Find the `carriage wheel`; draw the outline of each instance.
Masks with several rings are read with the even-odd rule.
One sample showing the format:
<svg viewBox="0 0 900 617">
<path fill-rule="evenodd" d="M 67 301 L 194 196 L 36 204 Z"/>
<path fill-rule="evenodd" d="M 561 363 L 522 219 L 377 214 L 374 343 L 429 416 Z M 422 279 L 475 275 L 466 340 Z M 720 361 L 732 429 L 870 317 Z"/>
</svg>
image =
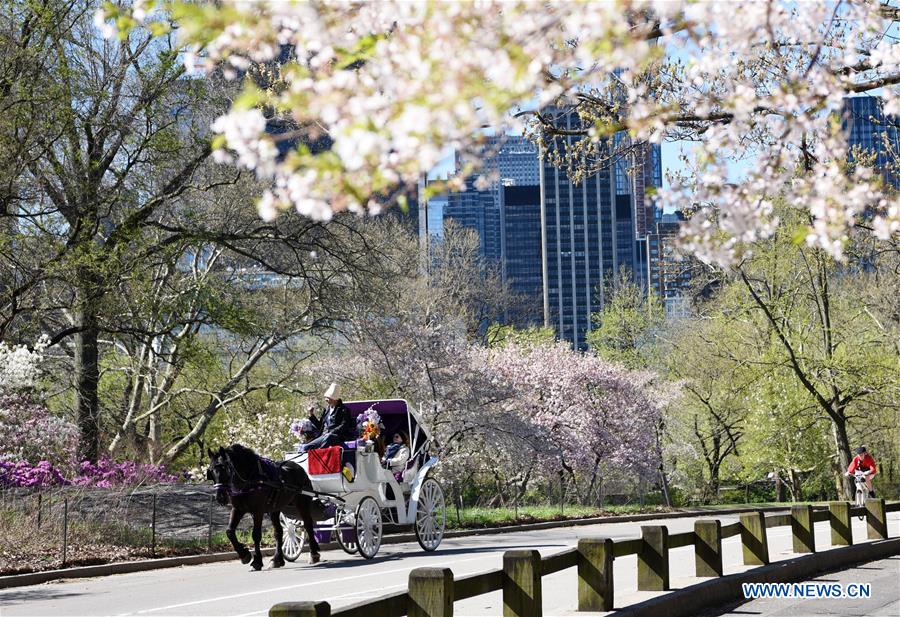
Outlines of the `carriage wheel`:
<svg viewBox="0 0 900 617">
<path fill-rule="evenodd" d="M 300 520 L 290 518 L 281 513 L 280 517 L 283 529 L 282 552 L 285 560 L 292 562 L 296 561 L 299 557 L 306 542 L 306 531 Z"/>
<path fill-rule="evenodd" d="M 335 517 L 335 530 L 336 540 L 342 550 L 351 555 L 358 552 L 358 547 L 355 538 L 355 527 L 353 521 L 352 513 L 347 512 L 343 507 L 339 507 L 336 512 Z"/>
<path fill-rule="evenodd" d="M 371 497 L 364 497 L 357 508 L 355 525 L 356 529 L 358 551 L 361 556 L 367 559 L 372 559 L 379 550 L 382 538 L 382 522 L 381 511 L 376 501 Z"/>
<path fill-rule="evenodd" d="M 446 514 L 444 494 L 440 485 L 435 479 L 429 477 L 424 480 L 419 496 L 416 513 L 415 528 L 416 537 L 421 547 L 426 551 L 434 551 L 440 544 L 444 534 L 446 523 Z"/>
</svg>

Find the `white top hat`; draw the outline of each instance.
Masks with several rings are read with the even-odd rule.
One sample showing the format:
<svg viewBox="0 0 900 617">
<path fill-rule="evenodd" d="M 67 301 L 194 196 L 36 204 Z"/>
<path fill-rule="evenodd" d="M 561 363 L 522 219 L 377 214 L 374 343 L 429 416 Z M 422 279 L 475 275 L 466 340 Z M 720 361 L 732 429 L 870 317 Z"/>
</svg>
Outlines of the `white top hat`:
<svg viewBox="0 0 900 617">
<path fill-rule="evenodd" d="M 327 390 L 323 394 L 324 398 L 337 400 L 341 399 L 340 385 L 336 383 L 332 383 Z"/>
</svg>

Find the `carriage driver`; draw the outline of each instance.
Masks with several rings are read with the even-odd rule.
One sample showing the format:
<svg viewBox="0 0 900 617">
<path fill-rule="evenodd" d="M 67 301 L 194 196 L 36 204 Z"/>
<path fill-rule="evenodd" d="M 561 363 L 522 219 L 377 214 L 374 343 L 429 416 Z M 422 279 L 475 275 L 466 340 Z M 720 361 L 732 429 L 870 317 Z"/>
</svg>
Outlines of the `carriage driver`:
<svg viewBox="0 0 900 617">
<path fill-rule="evenodd" d="M 301 446 L 300 451 L 305 452 L 309 450 L 341 444 L 345 441 L 355 439 L 355 429 L 350 411 L 344 404 L 341 398 L 340 387 L 338 383 L 332 383 L 323 395 L 326 400 L 327 406 L 320 421 L 315 415 L 313 406 L 308 407 L 309 417 L 319 433 L 318 437 Z"/>
</svg>

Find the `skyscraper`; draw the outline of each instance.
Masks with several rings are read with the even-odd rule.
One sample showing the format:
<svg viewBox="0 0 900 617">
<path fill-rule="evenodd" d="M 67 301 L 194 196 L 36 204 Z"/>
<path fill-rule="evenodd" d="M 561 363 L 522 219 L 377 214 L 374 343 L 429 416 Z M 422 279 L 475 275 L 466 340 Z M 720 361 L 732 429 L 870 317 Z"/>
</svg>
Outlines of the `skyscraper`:
<svg viewBox="0 0 900 617">
<path fill-rule="evenodd" d="M 845 97 L 842 118 L 842 128 L 849 133 L 848 143 L 851 147 L 856 146 L 868 153 L 875 153 L 874 165 L 886 182 L 896 188 L 900 188 L 900 171 L 895 166 L 896 160 L 900 155 L 900 118 L 882 113 L 883 102 L 879 97 L 867 96 Z M 851 160 L 854 154 L 850 152 Z"/>
<path fill-rule="evenodd" d="M 653 188 L 662 187 L 661 154 L 660 145 L 643 142 L 632 146 L 627 154 L 615 162 L 617 195 L 630 195 L 633 204 L 635 227 L 635 236 L 639 239 L 654 231 L 657 206 L 655 197 L 650 194 Z M 622 140 L 617 138 L 618 145 L 622 146 Z"/>
<path fill-rule="evenodd" d="M 466 190 L 450 193 L 444 211 L 444 220 L 450 219 L 460 226 L 475 230 L 478 234 L 480 241 L 480 254 L 489 259 L 496 260 L 500 259 L 500 211 L 494 190 L 477 190 L 474 186 L 474 179 L 470 178 L 466 182 Z"/>
<path fill-rule="evenodd" d="M 691 282 L 691 269 L 695 262 L 690 258 L 679 255 L 675 248 L 683 216 L 680 212 L 665 214 L 655 223 L 655 231 L 647 235 L 646 248 L 647 252 L 646 261 L 648 272 L 649 290 L 656 294 L 665 309 L 667 316 L 683 316 L 687 311 L 689 289 Z"/>
<path fill-rule="evenodd" d="M 541 190 L 539 185 L 508 185 L 500 187 L 501 274 L 503 281 L 509 284 L 510 288 L 524 299 L 525 304 L 506 315 L 506 322 L 517 327 L 525 327 L 542 323 L 543 290 L 541 204 Z"/>
<path fill-rule="evenodd" d="M 642 281 L 641 265 L 646 240 L 648 208 L 645 192 L 648 183 L 659 184 L 661 172 L 653 159 L 659 160 L 659 148 L 638 143 L 623 159 L 598 170 L 578 184 L 572 183 L 564 170 L 553 166 L 546 156 L 541 163 L 541 199 L 544 323 L 555 328 L 559 337 L 570 341 L 575 348 L 586 348 L 586 334 L 591 328 L 591 315 L 603 308 L 605 287 L 621 268 L 630 271 L 635 280 Z M 578 115 L 557 110 L 548 112 L 556 126 L 572 131 L 580 128 Z M 554 142 L 554 147 L 570 146 L 579 136 L 565 136 Z M 607 155 L 618 139 L 609 144 L 601 144 Z"/>
<path fill-rule="evenodd" d="M 476 155 L 479 159 L 479 168 L 476 174 L 466 179 L 466 190 L 449 194 L 443 217 L 452 220 L 464 227 L 476 230 L 481 240 L 482 255 L 490 259 L 501 259 L 500 205 L 502 188 L 506 186 L 539 185 L 538 151 L 536 146 L 523 137 L 511 135 L 488 136 Z M 481 175 L 491 180 L 484 189 L 475 188 L 476 180 Z M 466 162 L 457 152 L 456 165 L 457 174 L 463 172 Z"/>
</svg>

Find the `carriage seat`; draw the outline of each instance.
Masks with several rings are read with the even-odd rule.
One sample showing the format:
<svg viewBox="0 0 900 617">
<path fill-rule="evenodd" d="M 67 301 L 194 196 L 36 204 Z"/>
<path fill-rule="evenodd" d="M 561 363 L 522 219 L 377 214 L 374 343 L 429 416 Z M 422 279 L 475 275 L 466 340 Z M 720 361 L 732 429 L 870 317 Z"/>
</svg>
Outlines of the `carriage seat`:
<svg viewBox="0 0 900 617">
<path fill-rule="evenodd" d="M 394 473 L 395 478 L 401 486 L 404 492 L 408 492 L 412 483 L 415 479 L 421 465 L 424 461 L 424 454 L 420 452 L 408 460 L 403 471 Z"/>
<path fill-rule="evenodd" d="M 346 441 L 342 443 L 342 447 L 341 464 L 342 466 L 349 463 L 355 467 L 356 465 L 356 456 L 357 442 L 355 439 L 350 441 Z"/>
</svg>

